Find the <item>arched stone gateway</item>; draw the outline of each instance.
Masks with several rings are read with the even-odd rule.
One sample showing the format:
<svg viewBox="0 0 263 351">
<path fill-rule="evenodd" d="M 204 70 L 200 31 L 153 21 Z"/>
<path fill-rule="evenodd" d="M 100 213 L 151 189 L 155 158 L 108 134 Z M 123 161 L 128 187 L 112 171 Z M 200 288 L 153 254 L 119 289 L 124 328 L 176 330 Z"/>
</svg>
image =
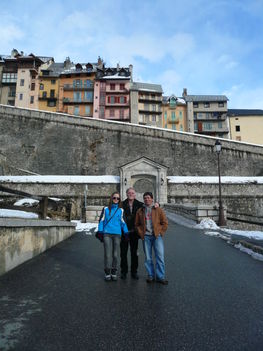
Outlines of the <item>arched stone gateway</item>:
<svg viewBox="0 0 263 351">
<path fill-rule="evenodd" d="M 142 196 L 144 192 L 148 191 L 152 192 L 154 196 L 154 200 L 162 204 L 167 202 L 167 182 L 166 178 L 167 174 L 167 167 L 153 161 L 145 157 L 139 159 L 124 165 L 120 167 L 120 179 L 121 195 L 122 199 L 126 199 L 126 190 L 130 187 L 134 187 L 136 191 L 138 200 L 143 201 Z"/>
</svg>

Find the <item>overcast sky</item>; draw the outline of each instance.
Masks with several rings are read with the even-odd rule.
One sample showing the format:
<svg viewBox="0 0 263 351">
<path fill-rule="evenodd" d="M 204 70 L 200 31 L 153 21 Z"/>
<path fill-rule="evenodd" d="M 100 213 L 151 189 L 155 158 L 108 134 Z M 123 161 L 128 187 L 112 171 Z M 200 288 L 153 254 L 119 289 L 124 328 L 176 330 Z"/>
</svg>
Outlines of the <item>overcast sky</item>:
<svg viewBox="0 0 263 351">
<path fill-rule="evenodd" d="M 122 66 L 134 65 L 134 80 L 161 84 L 165 95 L 174 94 L 181 97 L 183 88 L 187 88 L 189 94 L 225 94 L 229 99 L 229 108 L 263 108 L 263 0 L 110 0 L 0 0 L 0 54 L 9 54 L 15 48 L 28 54 L 51 56 L 58 62 L 63 62 L 67 55 L 75 62 L 95 62 L 100 55 L 109 67 L 118 63 Z"/>
</svg>

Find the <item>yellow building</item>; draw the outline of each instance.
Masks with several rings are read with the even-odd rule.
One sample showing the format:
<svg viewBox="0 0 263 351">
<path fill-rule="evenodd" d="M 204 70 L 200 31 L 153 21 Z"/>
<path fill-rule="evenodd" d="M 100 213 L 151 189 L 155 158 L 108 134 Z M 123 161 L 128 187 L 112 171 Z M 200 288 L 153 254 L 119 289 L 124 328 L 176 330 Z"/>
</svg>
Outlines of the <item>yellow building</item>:
<svg viewBox="0 0 263 351">
<path fill-rule="evenodd" d="M 59 83 L 59 78 L 60 74 L 64 69 L 64 63 L 52 63 L 49 67 L 45 69 L 41 69 L 38 79 L 39 87 L 39 109 L 42 110 L 54 112 L 58 111 L 58 105 Z"/>
<path fill-rule="evenodd" d="M 263 144 L 263 110 L 249 109 L 228 109 L 228 113 L 230 129 L 230 138 L 234 140 L 251 143 L 258 144 Z"/>
<path fill-rule="evenodd" d="M 165 128 L 180 131 L 188 131 L 187 129 L 186 116 L 186 102 L 181 98 L 176 97 L 175 95 L 172 95 L 168 97 L 163 97 L 162 110 L 162 127 Z"/>
</svg>

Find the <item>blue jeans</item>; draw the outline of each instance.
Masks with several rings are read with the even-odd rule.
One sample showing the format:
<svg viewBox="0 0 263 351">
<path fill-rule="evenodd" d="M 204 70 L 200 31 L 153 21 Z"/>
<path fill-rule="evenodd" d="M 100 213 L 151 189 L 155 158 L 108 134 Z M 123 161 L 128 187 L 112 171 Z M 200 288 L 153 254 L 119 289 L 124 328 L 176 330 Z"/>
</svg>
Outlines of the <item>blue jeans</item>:
<svg viewBox="0 0 263 351">
<path fill-rule="evenodd" d="M 162 236 L 160 235 L 156 238 L 154 235 L 150 236 L 149 235 L 145 235 L 143 242 L 143 247 L 145 255 L 145 266 L 149 276 L 154 278 L 155 276 L 155 272 L 154 265 L 152 257 L 152 250 L 153 248 L 155 253 L 156 269 L 156 278 L 160 280 L 165 278 L 165 271 L 164 252 L 164 248 Z"/>
</svg>

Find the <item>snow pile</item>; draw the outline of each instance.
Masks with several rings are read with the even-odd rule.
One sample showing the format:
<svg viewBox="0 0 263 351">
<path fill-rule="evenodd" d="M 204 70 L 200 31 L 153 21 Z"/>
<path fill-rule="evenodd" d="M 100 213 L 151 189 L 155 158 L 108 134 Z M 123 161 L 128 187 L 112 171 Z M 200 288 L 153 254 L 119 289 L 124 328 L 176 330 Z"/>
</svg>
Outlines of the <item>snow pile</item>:
<svg viewBox="0 0 263 351">
<path fill-rule="evenodd" d="M 36 205 L 40 202 L 37 200 L 36 200 L 29 198 L 24 198 L 19 200 L 14 203 L 14 206 L 24 206 L 29 207 L 35 205 Z"/>
<path fill-rule="evenodd" d="M 249 254 L 252 258 L 262 261 L 263 261 L 263 255 L 253 251 L 253 250 L 250 249 L 243 246 L 241 246 L 243 245 L 239 243 L 234 246 L 234 247 L 238 249 L 242 252 Z"/>
<path fill-rule="evenodd" d="M 263 232 L 261 231 L 245 231 L 229 229 L 221 229 L 226 233 L 240 236 L 244 237 L 244 239 L 248 238 L 249 239 L 259 240 L 263 240 Z"/>
<path fill-rule="evenodd" d="M 57 175 L 37 176 L 0 176 L 0 183 L 52 183 L 64 183 L 83 184 L 87 184 L 91 183 L 96 184 L 104 183 L 109 184 L 117 184 L 121 181 L 119 176 L 106 175 L 90 176 L 75 176 Z"/>
<path fill-rule="evenodd" d="M 219 228 L 213 220 L 209 218 L 204 218 L 206 219 L 203 219 L 200 223 L 195 226 L 195 228 L 202 229 L 219 229 Z"/>
<path fill-rule="evenodd" d="M 76 220 L 72 220 L 71 222 L 76 224 L 77 225 L 75 229 L 76 229 L 77 232 L 84 232 L 88 235 L 92 235 L 97 229 L 98 228 L 98 224 L 96 223 L 83 223 L 80 221 Z"/>
<path fill-rule="evenodd" d="M 34 213 L 22 211 L 12 210 L 4 209 L 0 209 L 0 218 L 19 218 L 34 219 L 38 219 L 38 215 Z"/>
</svg>

